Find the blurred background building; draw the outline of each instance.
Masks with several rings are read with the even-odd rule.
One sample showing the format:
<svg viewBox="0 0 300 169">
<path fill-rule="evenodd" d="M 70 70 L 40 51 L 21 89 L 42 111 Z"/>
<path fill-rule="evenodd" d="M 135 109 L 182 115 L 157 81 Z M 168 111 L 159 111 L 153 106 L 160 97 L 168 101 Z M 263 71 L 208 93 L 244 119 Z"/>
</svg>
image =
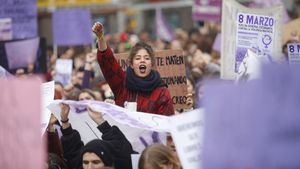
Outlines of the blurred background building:
<svg viewBox="0 0 300 169">
<path fill-rule="evenodd" d="M 72 8 L 77 7 L 90 9 L 92 16 L 92 22 L 99 21 L 105 24 L 107 33 L 127 32 L 134 33 L 139 33 L 142 31 L 147 31 L 151 35 L 155 35 L 155 11 L 160 8 L 171 28 L 181 28 L 188 30 L 194 27 L 200 26 L 204 23 L 192 17 L 193 10 L 197 10 L 197 6 L 195 4 L 197 0 L 38 0 L 38 22 L 39 36 L 46 37 L 48 45 L 53 43 L 52 34 L 52 12 L 60 8 Z M 300 0 L 284 0 L 285 6 L 292 18 L 299 16 L 300 10 Z M 247 4 L 253 0 L 238 0 L 242 3 Z M 202 0 L 204 4 L 207 0 Z"/>
</svg>

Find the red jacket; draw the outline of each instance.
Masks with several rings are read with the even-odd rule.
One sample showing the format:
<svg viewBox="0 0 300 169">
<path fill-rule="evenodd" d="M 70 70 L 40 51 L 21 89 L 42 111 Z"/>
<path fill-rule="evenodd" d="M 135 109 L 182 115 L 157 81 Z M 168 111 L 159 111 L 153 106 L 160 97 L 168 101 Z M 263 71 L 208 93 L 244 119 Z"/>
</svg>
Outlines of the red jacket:
<svg viewBox="0 0 300 169">
<path fill-rule="evenodd" d="M 97 56 L 98 62 L 101 68 L 103 74 L 106 80 L 111 88 L 113 92 L 115 97 L 115 101 L 118 106 L 124 107 L 124 102 L 126 101 L 133 102 L 137 102 L 137 111 L 150 113 L 155 114 L 165 115 L 169 116 L 174 114 L 174 109 L 170 93 L 166 87 L 160 87 L 156 88 L 149 94 L 137 92 L 130 91 L 127 89 L 125 84 L 126 80 L 126 73 L 122 69 L 115 58 L 111 48 L 108 47 L 106 51 L 100 52 L 98 49 Z"/>
</svg>

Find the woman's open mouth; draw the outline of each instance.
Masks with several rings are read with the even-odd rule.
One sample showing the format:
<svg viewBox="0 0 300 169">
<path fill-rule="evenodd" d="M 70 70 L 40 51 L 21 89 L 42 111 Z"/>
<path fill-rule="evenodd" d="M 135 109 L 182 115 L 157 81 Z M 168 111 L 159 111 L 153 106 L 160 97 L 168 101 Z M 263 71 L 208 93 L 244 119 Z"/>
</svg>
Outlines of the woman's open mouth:
<svg viewBox="0 0 300 169">
<path fill-rule="evenodd" d="M 140 64 L 139 69 L 141 73 L 145 73 L 146 71 L 146 66 L 145 65 L 141 65 Z"/>
</svg>

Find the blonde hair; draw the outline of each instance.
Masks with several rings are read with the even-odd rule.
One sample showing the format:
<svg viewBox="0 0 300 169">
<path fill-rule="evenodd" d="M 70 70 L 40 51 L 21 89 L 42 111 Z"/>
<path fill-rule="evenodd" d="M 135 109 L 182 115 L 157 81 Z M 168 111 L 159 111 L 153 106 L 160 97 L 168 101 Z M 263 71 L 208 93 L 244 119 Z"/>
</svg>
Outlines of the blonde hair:
<svg viewBox="0 0 300 169">
<path fill-rule="evenodd" d="M 166 146 L 162 144 L 153 144 L 145 149 L 142 153 L 139 160 L 138 164 L 138 168 L 140 169 L 144 169 L 145 165 L 148 164 L 152 166 L 152 167 L 156 169 L 160 169 L 160 165 L 172 165 L 173 167 L 173 169 L 180 169 L 179 161 L 177 161 L 171 150 Z"/>
</svg>

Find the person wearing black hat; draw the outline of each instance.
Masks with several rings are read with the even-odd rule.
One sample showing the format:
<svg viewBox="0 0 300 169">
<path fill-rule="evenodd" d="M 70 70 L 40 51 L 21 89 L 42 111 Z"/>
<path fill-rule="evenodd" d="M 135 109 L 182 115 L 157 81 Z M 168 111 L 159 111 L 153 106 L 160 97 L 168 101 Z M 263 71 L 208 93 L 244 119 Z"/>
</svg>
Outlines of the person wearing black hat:
<svg viewBox="0 0 300 169">
<path fill-rule="evenodd" d="M 102 169 L 106 168 L 123 169 L 131 169 L 131 154 L 135 153 L 131 145 L 131 144 L 117 126 L 111 126 L 107 121 L 102 118 L 102 113 L 94 111 L 88 108 L 88 113 L 91 118 L 98 125 L 97 129 L 98 128 L 102 134 L 102 140 L 98 139 L 93 140 L 89 142 L 84 146 L 80 136 L 79 132 L 73 129 L 72 128 L 68 118 L 70 107 L 65 104 L 61 104 L 61 113 L 62 131 L 63 135 L 61 138 L 62 145 L 64 153 L 64 158 L 66 158 L 69 168 L 76 169 Z"/>
<path fill-rule="evenodd" d="M 96 139 L 87 143 L 83 148 L 81 153 L 82 159 L 82 164 L 83 168 L 91 168 L 96 169 L 106 167 L 113 167 L 114 165 L 114 159 L 113 152 L 110 151 L 113 149 L 110 144 L 110 143 L 97 139 Z"/>
</svg>

